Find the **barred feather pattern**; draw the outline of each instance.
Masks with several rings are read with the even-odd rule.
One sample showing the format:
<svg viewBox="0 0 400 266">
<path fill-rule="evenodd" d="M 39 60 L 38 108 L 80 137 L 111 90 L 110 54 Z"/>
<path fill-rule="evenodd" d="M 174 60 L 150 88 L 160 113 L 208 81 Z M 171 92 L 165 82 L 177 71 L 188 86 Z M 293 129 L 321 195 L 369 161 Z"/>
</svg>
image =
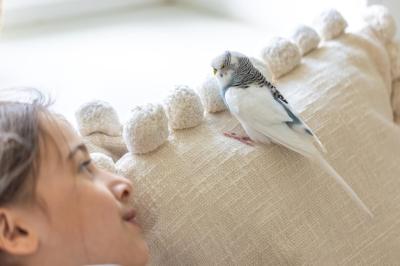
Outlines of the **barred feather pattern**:
<svg viewBox="0 0 400 266">
<path fill-rule="evenodd" d="M 226 50 L 223 63 L 222 65 L 222 69 L 224 66 L 230 66 L 231 62 L 231 54 L 228 50 L 227 52 Z"/>
<path fill-rule="evenodd" d="M 267 80 L 266 79 L 261 72 L 256 69 L 251 62 L 249 58 L 245 57 L 239 57 L 238 60 L 239 64 L 235 71 L 233 75 L 233 80 L 231 86 L 235 87 L 246 88 L 254 84 L 261 86 L 265 86 L 270 89 L 275 99 L 279 99 L 288 105 L 288 102 L 281 94 L 276 87 Z M 225 60 L 227 64 L 225 65 L 229 65 L 230 61 L 230 54 L 228 54 Z"/>
</svg>

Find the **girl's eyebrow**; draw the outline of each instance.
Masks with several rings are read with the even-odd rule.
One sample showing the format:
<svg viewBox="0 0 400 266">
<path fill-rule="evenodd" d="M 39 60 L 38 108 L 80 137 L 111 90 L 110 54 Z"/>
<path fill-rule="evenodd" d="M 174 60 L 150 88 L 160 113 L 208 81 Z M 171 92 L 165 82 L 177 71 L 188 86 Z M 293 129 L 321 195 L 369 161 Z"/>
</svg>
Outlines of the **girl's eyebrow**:
<svg viewBox="0 0 400 266">
<path fill-rule="evenodd" d="M 70 152 L 68 156 L 68 159 L 70 159 L 79 151 L 81 151 L 85 153 L 88 153 L 88 150 L 85 144 L 83 143 L 79 143 L 81 144 L 76 145 Z"/>
</svg>

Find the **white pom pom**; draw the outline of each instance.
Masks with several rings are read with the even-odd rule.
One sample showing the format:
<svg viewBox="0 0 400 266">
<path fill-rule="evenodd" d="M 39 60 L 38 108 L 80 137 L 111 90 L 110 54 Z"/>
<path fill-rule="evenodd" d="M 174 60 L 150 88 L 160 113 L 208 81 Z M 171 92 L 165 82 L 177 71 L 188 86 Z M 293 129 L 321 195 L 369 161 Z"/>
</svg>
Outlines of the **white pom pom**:
<svg viewBox="0 0 400 266">
<path fill-rule="evenodd" d="M 320 42 L 320 38 L 317 32 L 312 28 L 308 26 L 304 25 L 299 25 L 295 30 L 291 38 L 291 39 L 299 48 L 302 55 L 304 55 L 316 48 L 317 48 Z"/>
<path fill-rule="evenodd" d="M 119 158 L 107 150 L 101 147 L 97 146 L 94 144 L 90 142 L 85 139 L 83 139 L 84 142 L 90 154 L 91 153 L 101 153 L 106 155 L 110 157 L 114 161 L 118 160 Z"/>
<path fill-rule="evenodd" d="M 387 48 L 391 63 L 391 68 L 392 80 L 395 80 L 400 79 L 400 43 L 398 42 L 391 42 L 387 44 Z"/>
<path fill-rule="evenodd" d="M 293 43 L 288 40 L 283 38 L 278 37 L 272 39 L 267 46 L 263 50 L 261 55 L 263 59 L 272 73 L 275 79 L 284 74 L 289 72 L 301 62 L 301 56 L 299 48 Z"/>
<path fill-rule="evenodd" d="M 348 25 L 346 21 L 343 17 L 337 10 L 333 9 L 329 9 L 324 11 L 314 20 L 315 29 L 316 28 L 322 38 L 322 39 L 327 40 L 333 39 L 337 37 L 342 34 Z"/>
<path fill-rule="evenodd" d="M 100 153 L 91 153 L 90 156 L 96 166 L 104 170 L 108 171 L 112 173 L 117 173 L 117 170 L 112 158 L 104 154 Z"/>
<path fill-rule="evenodd" d="M 91 135 L 85 136 L 83 138 L 85 142 L 87 142 L 91 143 L 108 151 L 108 152 L 113 154 L 113 157 L 117 157 L 118 158 L 122 157 L 126 152 L 127 154 L 127 148 L 122 136 L 109 136 L 102 133 L 92 133 Z"/>
<path fill-rule="evenodd" d="M 169 134 L 167 117 L 163 108 L 160 104 L 146 104 L 148 105 L 135 107 L 132 111 L 132 115 L 123 128 L 123 137 L 128 149 L 131 153 L 140 154 L 146 153 L 154 150 L 157 148 L 167 140 Z"/>
<path fill-rule="evenodd" d="M 169 120 L 169 124 L 172 129 L 182 129 L 194 127 L 198 125 L 202 122 L 204 114 L 204 110 L 201 101 L 200 97 L 194 91 L 187 86 L 183 85 L 179 86 L 172 90 L 165 100 L 165 107 L 167 115 Z"/>
<path fill-rule="evenodd" d="M 366 8 L 363 13 L 363 17 L 364 21 L 374 29 L 377 33 L 380 39 L 385 43 L 386 43 L 393 39 L 396 32 L 396 24 L 395 20 L 386 7 L 381 5 L 373 5 Z"/>
<path fill-rule="evenodd" d="M 215 77 L 209 76 L 198 89 L 198 92 L 202 101 L 207 112 L 213 113 L 222 111 L 226 110 L 226 107 L 220 94 L 220 90 L 218 82 Z"/>
<path fill-rule="evenodd" d="M 75 113 L 79 130 L 82 136 L 86 136 L 92 133 L 96 132 L 100 132 L 106 134 L 110 136 L 117 136 L 121 135 L 121 125 L 117 113 L 113 107 L 109 103 L 102 101 L 94 101 L 83 104 Z"/>
</svg>

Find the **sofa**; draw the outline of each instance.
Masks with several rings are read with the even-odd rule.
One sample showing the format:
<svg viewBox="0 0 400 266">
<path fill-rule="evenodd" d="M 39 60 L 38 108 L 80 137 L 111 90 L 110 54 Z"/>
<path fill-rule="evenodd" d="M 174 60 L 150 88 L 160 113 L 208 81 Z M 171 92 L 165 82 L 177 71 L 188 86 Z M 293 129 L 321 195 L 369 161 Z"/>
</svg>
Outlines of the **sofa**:
<svg viewBox="0 0 400 266">
<path fill-rule="evenodd" d="M 381 6 L 375 6 L 368 9 L 364 15 L 365 25 L 357 31 L 347 31 L 342 16 L 332 23 L 323 18 L 315 28 L 322 41 L 304 53 L 299 48 L 300 56 L 287 57 L 275 41 L 263 51 L 261 59 L 281 92 L 318 136 L 328 151 L 325 158 L 344 178 L 374 214 L 373 218 L 366 215 L 334 180 L 319 167 L 300 155 L 277 144 L 249 146 L 223 135 L 225 131 L 244 132 L 239 123 L 225 108 L 216 109 L 204 96 L 204 85 L 198 92 L 205 112 L 199 121 L 187 127 L 173 128 L 169 122 L 174 117 L 168 110 L 139 108 L 135 112 L 146 111 L 156 113 L 160 121 L 153 134 L 146 131 L 139 139 L 138 126 L 131 135 L 126 125 L 119 125 L 114 111 L 108 105 L 106 112 L 111 113 L 110 119 L 100 122 L 89 115 L 87 119 L 80 119 L 90 104 L 76 112 L 81 131 L 99 166 L 123 175 L 132 180 L 135 188 L 135 201 L 151 252 L 151 265 L 399 265 L 400 258 L 400 129 L 396 122 L 400 113 L 400 45 L 394 38 L 395 25 L 388 10 Z M 134 126 L 145 118 L 137 113 L 131 122 Z M 157 145 L 140 146 L 145 141 L 154 141 Z M 301 46 L 293 38 L 290 42 Z M 99 128 L 108 123 L 113 126 Z"/>
</svg>

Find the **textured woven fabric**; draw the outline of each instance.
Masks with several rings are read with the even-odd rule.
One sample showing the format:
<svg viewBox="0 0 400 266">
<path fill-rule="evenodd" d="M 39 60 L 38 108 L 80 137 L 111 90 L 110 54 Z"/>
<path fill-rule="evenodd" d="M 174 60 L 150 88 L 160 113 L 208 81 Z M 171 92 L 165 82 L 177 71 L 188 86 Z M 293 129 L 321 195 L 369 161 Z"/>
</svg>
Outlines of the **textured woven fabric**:
<svg viewBox="0 0 400 266">
<path fill-rule="evenodd" d="M 114 156 L 111 157 L 120 159 L 119 158 L 128 151 L 125 143 L 122 137 L 123 136 L 109 136 L 105 134 L 98 132 L 88 135 L 83 137 L 83 138 L 86 143 L 90 143 L 105 150 L 106 150 Z"/>
<path fill-rule="evenodd" d="M 155 151 L 145 155 L 125 155 L 117 164 L 118 169 L 134 182 L 140 221 L 145 224 L 146 235 L 151 251 L 151 265 L 399 265 L 400 258 L 400 129 L 394 125 L 389 95 L 391 83 L 389 58 L 383 44 L 379 42 L 371 31 L 365 29 L 362 33 L 341 35 L 338 39 L 328 41 L 302 59 L 302 64 L 278 81 L 282 93 L 301 114 L 310 127 L 314 130 L 329 151 L 326 158 L 345 179 L 376 216 L 372 219 L 363 213 L 338 184 L 317 165 L 297 154 L 277 145 L 250 147 L 222 135 L 224 131 L 241 131 L 240 125 L 229 113 L 207 114 L 205 122 L 196 128 L 174 132 L 167 142 Z"/>
</svg>

